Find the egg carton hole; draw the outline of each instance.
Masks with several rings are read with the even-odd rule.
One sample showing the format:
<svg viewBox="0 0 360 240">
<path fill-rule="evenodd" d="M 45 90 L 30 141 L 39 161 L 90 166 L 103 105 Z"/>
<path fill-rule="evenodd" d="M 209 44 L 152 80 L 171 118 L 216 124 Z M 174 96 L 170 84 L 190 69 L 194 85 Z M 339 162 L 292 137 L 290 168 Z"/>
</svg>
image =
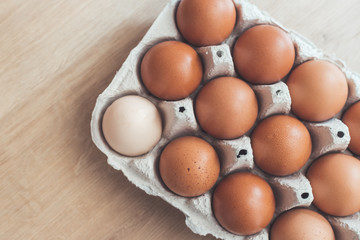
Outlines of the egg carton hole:
<svg viewBox="0 0 360 240">
<path fill-rule="evenodd" d="M 247 150 L 245 149 L 241 149 L 238 154 L 237 157 L 238 158 L 240 158 L 242 156 L 247 155 Z"/>
<path fill-rule="evenodd" d="M 339 138 L 343 138 L 345 135 L 345 133 L 341 131 L 339 131 L 338 130 L 337 135 Z"/>
<path fill-rule="evenodd" d="M 179 108 L 179 112 L 183 113 L 186 109 L 184 109 L 186 108 L 182 106 L 180 107 Z"/>
<path fill-rule="evenodd" d="M 309 193 L 305 192 L 301 194 L 302 199 L 307 199 L 309 197 Z"/>
</svg>

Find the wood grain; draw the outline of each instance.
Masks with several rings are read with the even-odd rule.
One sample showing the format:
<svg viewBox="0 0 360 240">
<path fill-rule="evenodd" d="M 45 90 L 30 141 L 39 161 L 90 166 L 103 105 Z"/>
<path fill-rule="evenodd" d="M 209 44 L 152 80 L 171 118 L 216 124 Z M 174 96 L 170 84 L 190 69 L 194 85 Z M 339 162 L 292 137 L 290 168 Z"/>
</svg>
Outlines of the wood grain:
<svg viewBox="0 0 360 240">
<path fill-rule="evenodd" d="M 0 176 L 0 239 L 107 239 L 215 239 L 195 235 L 185 226 L 183 214 L 158 198 L 149 196 L 127 181 L 122 173 L 114 170 L 106 164 L 106 158 L 93 144 L 90 137 L 89 121 L 97 95 L 104 90 L 131 50 L 140 40 L 168 0 L 127 1 L 123 0 L 62 0 L 54 1 L 32 0 L 1 0 L 0 5 Z M 341 1 L 331 0 L 310 1 L 253 0 L 253 2 L 284 24 L 313 40 L 318 46 L 342 58 L 355 71 L 360 72 L 360 19 L 358 15 L 360 4 L 358 0 Z"/>
</svg>

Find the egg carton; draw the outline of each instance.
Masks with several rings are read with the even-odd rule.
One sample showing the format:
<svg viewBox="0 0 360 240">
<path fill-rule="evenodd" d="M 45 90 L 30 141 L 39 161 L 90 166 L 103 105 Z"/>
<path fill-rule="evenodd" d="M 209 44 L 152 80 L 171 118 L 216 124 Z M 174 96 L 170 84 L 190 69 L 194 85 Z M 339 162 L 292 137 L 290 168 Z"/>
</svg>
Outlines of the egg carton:
<svg viewBox="0 0 360 240">
<path fill-rule="evenodd" d="M 274 218 L 282 212 L 297 207 L 310 207 L 316 210 L 311 204 L 313 200 L 312 190 L 309 181 L 305 176 L 306 170 L 312 160 L 326 153 L 336 151 L 345 151 L 350 141 L 349 132 L 345 124 L 340 121 L 341 113 L 331 120 L 320 123 L 303 122 L 312 136 L 313 144 L 313 152 L 307 164 L 297 173 L 284 177 L 276 177 L 265 174 L 254 163 L 249 132 L 236 140 L 217 140 L 204 133 L 197 123 L 193 108 L 193 100 L 199 90 L 207 81 L 220 76 L 237 76 L 231 54 L 231 49 L 237 37 L 245 30 L 255 25 L 262 24 L 271 24 L 279 27 L 288 33 L 294 43 L 296 50 L 295 66 L 309 59 L 322 59 L 333 62 L 341 69 L 347 78 L 349 89 L 349 96 L 345 108 L 360 99 L 360 75 L 349 70 L 345 63 L 333 56 L 327 55 L 308 40 L 294 31 L 286 28 L 252 4 L 245 0 L 234 0 L 237 11 L 237 23 L 231 35 L 220 45 L 195 48 L 203 60 L 204 70 L 204 78 L 201 85 L 195 92 L 185 99 L 177 101 L 163 101 L 151 96 L 141 83 L 139 67 L 143 56 L 155 44 L 168 40 L 184 41 L 176 26 L 175 19 L 175 11 L 180 0 L 173 0 L 168 3 L 139 44 L 133 49 L 108 87 L 98 96 L 91 120 L 91 132 L 92 138 L 97 147 L 107 156 L 109 164 L 114 168 L 122 171 L 129 180 L 148 194 L 160 197 L 184 213 L 186 217 L 186 225 L 195 233 L 202 235 L 210 234 L 220 239 L 243 240 L 263 240 L 268 239 L 269 226 L 258 233 L 250 236 L 243 236 L 235 235 L 225 230 L 219 225 L 212 212 L 211 201 L 213 189 L 199 197 L 187 198 L 176 195 L 167 189 L 161 180 L 158 168 L 159 157 L 164 146 L 173 139 L 186 135 L 193 135 L 202 137 L 214 146 L 221 161 L 221 171 L 219 179 L 234 171 L 250 171 L 262 177 L 269 182 L 274 191 L 277 203 Z M 163 119 L 163 134 L 158 144 L 147 154 L 136 157 L 129 157 L 123 156 L 112 150 L 106 142 L 103 135 L 101 126 L 103 113 L 112 102 L 122 96 L 131 94 L 139 95 L 148 99 L 158 107 Z M 291 100 L 288 88 L 283 81 L 274 84 L 251 86 L 256 93 L 259 103 L 259 114 L 257 122 L 271 115 L 278 114 L 290 114 Z M 360 240 L 360 212 L 352 216 L 344 217 L 327 216 L 335 231 L 337 239 L 353 239 Z"/>
</svg>

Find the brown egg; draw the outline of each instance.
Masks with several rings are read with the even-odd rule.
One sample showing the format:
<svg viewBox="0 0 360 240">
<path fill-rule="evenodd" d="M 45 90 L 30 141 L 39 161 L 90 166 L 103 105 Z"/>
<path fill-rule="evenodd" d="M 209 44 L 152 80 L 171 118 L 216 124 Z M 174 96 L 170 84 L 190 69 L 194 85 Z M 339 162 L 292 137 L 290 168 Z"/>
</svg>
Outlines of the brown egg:
<svg viewBox="0 0 360 240">
<path fill-rule="evenodd" d="M 286 76 L 293 66 L 295 58 L 295 49 L 292 41 L 288 35 L 281 29 L 277 27 L 269 25 L 259 25 L 254 27 L 253 27 L 243 33 L 236 42 L 233 51 L 233 57 L 236 69 L 243 78 L 248 81 L 255 84 L 269 84 L 277 82 Z"/>
<path fill-rule="evenodd" d="M 186 197 L 192 197 L 202 195 L 213 187 L 219 175 L 220 167 L 220 163 L 217 154 L 212 146 L 207 142 L 201 138 L 190 136 L 184 136 L 186 137 L 181 137 L 170 142 L 161 153 L 159 165 L 160 173 L 162 179 L 165 184 L 170 190 L 179 195 Z"/>
<path fill-rule="evenodd" d="M 222 77 L 213 80 L 206 84 L 200 91 L 196 99 L 195 106 L 195 113 L 198 121 L 202 129 L 209 134 L 216 138 L 223 139 L 231 139 L 239 137 L 248 131 L 252 127 L 256 120 L 258 112 L 258 105 L 256 97 L 252 89 L 243 81 L 239 79 L 231 77 Z"/>
<path fill-rule="evenodd" d="M 275 200 L 273 192 L 269 184 L 261 178 L 251 173 L 241 172 L 243 173 L 235 173 L 226 177 L 219 183 L 214 192 L 212 203 L 214 214 L 219 224 L 232 233 L 242 235 L 249 235 L 259 232 L 269 224 L 273 216 L 275 209 Z"/>
<path fill-rule="evenodd" d="M 275 220 L 271 228 L 270 235 L 270 240 L 335 240 L 334 232 L 331 226 L 327 220 L 323 216 L 316 212 L 308 209 L 298 208 L 300 209 L 293 209 L 282 214 Z"/>
<path fill-rule="evenodd" d="M 236 19 L 236 9 L 232 0 L 182 0 L 179 5 L 176 15 L 177 26 L 180 32 L 188 42 L 196 46 L 216 45 L 224 41 L 231 33 L 235 25 Z"/>
<path fill-rule="evenodd" d="M 296 172 L 304 166 L 310 156 L 312 147 L 312 143 L 310 135 L 306 127 L 297 119 L 286 115 L 276 115 L 261 121 L 251 134 L 251 142 L 253 150 L 254 160 L 258 167 L 270 174 L 278 176 L 285 176 Z"/>
<path fill-rule="evenodd" d="M 354 153 L 358 155 L 360 155 L 360 101 L 351 106 L 345 113 L 343 116 L 342 121 L 348 126 L 350 134 L 351 140 L 349 146 L 348 146 L 350 150 Z"/>
<path fill-rule="evenodd" d="M 144 84 L 148 91 L 155 96 L 161 99 L 170 100 L 178 100 L 189 96 L 199 85 L 202 79 L 203 71 L 201 59 L 195 50 L 185 43 L 174 41 L 166 41 L 153 46 L 145 55 L 141 64 L 141 77 Z"/>
<path fill-rule="evenodd" d="M 333 153 L 321 157 L 312 164 L 308 170 L 307 175 L 313 190 L 314 202 L 315 206 L 325 213 L 337 216 L 345 216 L 353 214 L 360 210 L 360 161 L 354 157 L 340 153 Z"/>
<path fill-rule="evenodd" d="M 312 60 L 304 63 L 295 68 L 290 75 L 287 81 L 291 97 L 292 103 L 291 105 L 293 113 L 305 120 L 318 122 L 327 120 L 333 117 L 343 108 L 348 96 L 348 86 L 344 75 L 338 67 L 330 62 L 317 60 Z"/>
</svg>

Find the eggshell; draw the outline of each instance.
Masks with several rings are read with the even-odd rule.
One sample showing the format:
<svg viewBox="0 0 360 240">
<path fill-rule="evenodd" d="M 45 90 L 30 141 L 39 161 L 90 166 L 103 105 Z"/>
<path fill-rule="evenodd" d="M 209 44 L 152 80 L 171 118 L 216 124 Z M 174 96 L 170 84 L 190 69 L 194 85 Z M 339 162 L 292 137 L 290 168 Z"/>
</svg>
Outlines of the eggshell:
<svg viewBox="0 0 360 240">
<path fill-rule="evenodd" d="M 308 209 L 303 209 L 295 209 L 285 212 L 278 217 L 274 222 L 271 228 L 270 232 L 270 236 L 271 240 L 335 240 L 334 232 L 330 224 L 323 216 L 316 212 Z"/>
<path fill-rule="evenodd" d="M 254 160 L 257 166 L 267 173 L 278 176 L 285 176 L 296 172 L 302 168 L 310 156 L 312 147 L 311 137 L 305 126 L 298 119 L 285 115 L 275 115 L 260 122 L 258 126 L 253 130 L 251 137 L 251 141 L 253 149 Z"/>
<path fill-rule="evenodd" d="M 189 96 L 199 85 L 202 79 L 203 73 L 202 63 L 200 58 L 196 51 L 191 47 L 184 43 L 176 41 L 166 41 L 153 46 L 145 55 L 141 64 L 141 77 L 145 86 L 150 93 L 159 98 L 167 100 L 178 100 Z"/>
<path fill-rule="evenodd" d="M 144 154 L 151 150 L 158 142 L 160 140 L 162 132 L 162 122 L 161 117 L 156 107 L 147 99 L 139 96 L 129 95 L 120 98 L 113 102 L 106 110 L 103 117 L 102 128 L 105 139 L 112 149 L 123 155 L 130 156 L 136 156 Z"/>
<path fill-rule="evenodd" d="M 259 232 L 269 224 L 273 216 L 275 209 L 275 198 L 272 190 L 270 186 L 266 181 L 254 174 L 245 172 L 235 173 L 227 176 L 219 183 L 214 192 L 212 201 L 213 211 L 217 220 L 224 228 L 233 233 L 241 235 L 249 235 Z"/>
<path fill-rule="evenodd" d="M 161 154 L 159 164 L 160 174 L 163 181 L 170 190 L 179 195 L 187 197 L 192 197 L 201 195 L 208 191 L 215 183 L 219 175 L 220 169 L 220 163 L 217 155 L 213 147 L 203 139 L 191 136 L 185 136 L 171 141 L 165 148 Z"/>
<path fill-rule="evenodd" d="M 233 56 L 236 69 L 243 78 L 248 81 L 255 84 L 269 84 L 277 82 L 287 75 L 293 66 L 295 58 L 295 49 L 292 41 L 288 35 L 281 29 L 277 27 L 269 25 L 258 25 L 247 30 L 237 39 L 233 51 Z"/>
<path fill-rule="evenodd" d="M 216 45 L 224 41 L 230 34 L 235 26 L 236 18 L 236 9 L 232 0 L 182 0 L 179 5 L 176 15 L 177 26 L 184 38 L 190 43 L 196 46 L 201 46 Z"/>
<path fill-rule="evenodd" d="M 313 190 L 315 206 L 325 213 L 336 216 L 345 216 L 353 214 L 360 210 L 360 161 L 354 157 L 340 153 L 332 153 L 321 157 L 312 164 L 308 170 L 307 175 Z"/>
<path fill-rule="evenodd" d="M 292 112 L 304 120 L 318 122 L 327 120 L 333 117 L 344 107 L 348 94 L 348 86 L 345 76 L 337 66 L 329 62 L 321 60 L 312 60 L 301 64 L 292 71 L 286 83 L 288 85 L 292 102 Z"/>
<path fill-rule="evenodd" d="M 202 129 L 213 137 L 220 139 L 231 139 L 239 137 L 248 131 L 252 127 L 256 120 L 258 112 L 258 103 L 254 92 L 245 82 L 237 78 L 231 77 L 220 77 L 209 82 L 201 89 L 197 96 L 195 104 L 195 111 L 196 117 Z"/>
<path fill-rule="evenodd" d="M 344 113 L 342 120 L 348 127 L 349 129 L 351 140 L 350 139 L 349 149 L 354 153 L 358 155 L 360 155 L 360 102 L 358 102 L 354 104 Z"/>
</svg>

